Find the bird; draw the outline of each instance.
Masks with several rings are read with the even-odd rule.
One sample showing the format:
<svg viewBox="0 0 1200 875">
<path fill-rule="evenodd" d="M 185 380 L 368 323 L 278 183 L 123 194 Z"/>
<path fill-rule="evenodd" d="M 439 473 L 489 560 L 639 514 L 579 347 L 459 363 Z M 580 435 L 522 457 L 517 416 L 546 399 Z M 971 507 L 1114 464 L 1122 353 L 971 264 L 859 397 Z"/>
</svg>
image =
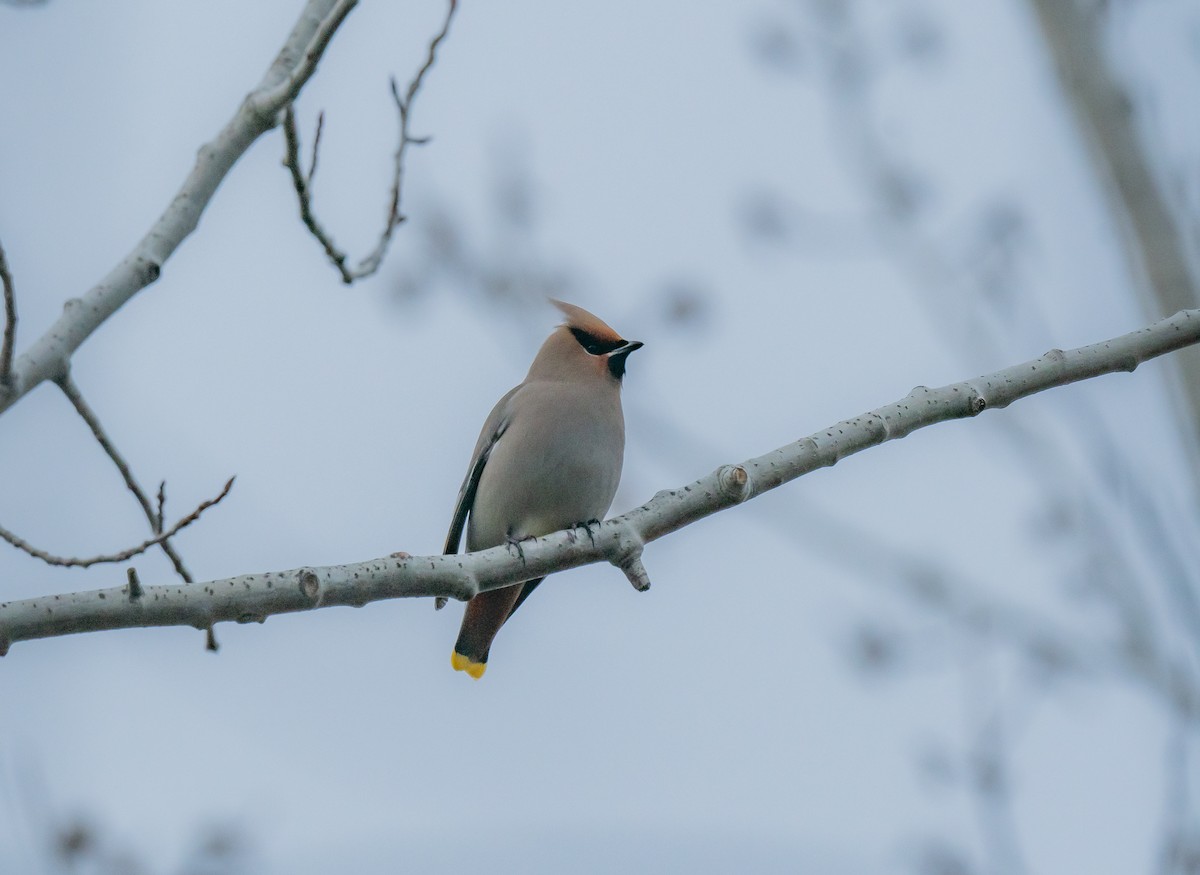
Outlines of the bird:
<svg viewBox="0 0 1200 875">
<path fill-rule="evenodd" d="M 625 439 L 621 391 L 628 356 L 645 344 L 626 340 L 602 320 L 577 305 L 551 300 L 565 317 L 540 347 L 523 382 L 504 395 L 490 412 L 479 435 L 468 470 L 460 488 L 443 553 L 457 554 L 465 527 L 467 551 L 475 551 L 509 543 L 520 549 L 520 541 L 565 529 L 597 523 L 608 512 L 620 481 Z M 490 648 L 498 631 L 544 578 L 538 578 L 478 594 L 468 601 L 451 660 L 452 667 L 478 680 L 486 671 Z"/>
</svg>

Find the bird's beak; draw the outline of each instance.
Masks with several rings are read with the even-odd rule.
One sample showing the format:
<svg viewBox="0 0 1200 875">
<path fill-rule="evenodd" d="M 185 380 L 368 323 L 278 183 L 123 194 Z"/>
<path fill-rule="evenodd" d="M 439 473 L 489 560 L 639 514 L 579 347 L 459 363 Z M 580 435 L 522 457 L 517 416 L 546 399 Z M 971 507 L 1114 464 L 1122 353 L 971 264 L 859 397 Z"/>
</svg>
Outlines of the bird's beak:
<svg viewBox="0 0 1200 875">
<path fill-rule="evenodd" d="M 623 357 L 634 351 L 643 347 L 645 343 L 638 341 L 630 341 L 608 353 L 610 357 Z"/>
<path fill-rule="evenodd" d="M 627 356 L 632 352 L 642 347 L 643 343 L 639 341 L 629 341 L 607 353 L 607 362 L 609 373 L 619 382 L 624 376 Z"/>
</svg>

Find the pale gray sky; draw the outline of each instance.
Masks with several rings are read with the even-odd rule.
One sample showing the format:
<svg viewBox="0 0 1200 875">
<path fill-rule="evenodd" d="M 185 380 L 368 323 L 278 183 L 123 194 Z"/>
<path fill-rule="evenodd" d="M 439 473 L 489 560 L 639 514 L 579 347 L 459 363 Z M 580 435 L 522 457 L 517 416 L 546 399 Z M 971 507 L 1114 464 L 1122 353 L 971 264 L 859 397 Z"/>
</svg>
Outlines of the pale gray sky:
<svg viewBox="0 0 1200 875">
<path fill-rule="evenodd" d="M 199 225 L 153 284 L 101 328 L 76 355 L 75 378 L 146 485 L 168 480 L 169 515 L 184 512 L 237 473 L 233 495 L 177 541 L 198 578 L 439 550 L 476 431 L 494 401 L 518 380 L 557 315 L 549 308 L 517 316 L 447 289 L 400 308 L 389 291 L 420 255 L 422 216 L 447 207 L 486 249 L 498 147 L 515 154 L 535 185 L 539 253 L 578 278 L 575 300 L 647 346 L 629 363 L 627 477 L 614 511 L 927 385 L 940 385 L 1142 325 L 1113 236 L 1023 2 L 867 4 L 875 51 L 887 58 L 900 12 L 925 8 L 942 29 L 940 57 L 899 71 L 877 95 L 889 142 L 939 186 L 927 227 L 950 250 L 969 245 L 969 218 L 1000 195 L 1021 204 L 1027 222 L 1022 282 L 1047 315 L 1046 326 L 999 350 L 966 333 L 963 302 L 873 245 L 770 247 L 746 241 L 736 210 L 751 189 L 786 194 L 832 223 L 862 216 L 864 198 L 810 53 L 793 73 L 767 71 L 749 48 L 755 30 L 776 19 L 805 27 L 805 8 L 777 2 L 626 2 L 465 4 L 415 110 L 414 127 L 434 140 L 409 158 L 405 227 L 378 278 L 346 290 L 298 221 L 278 131 L 261 139 L 228 177 Z M 959 787 L 934 785 L 915 765 L 929 749 L 960 751 L 973 704 L 987 705 L 1013 681 L 1006 649 L 982 650 L 814 545 L 785 534 L 824 509 L 854 517 L 885 540 L 971 570 L 1006 596 L 1078 620 L 1055 586 L 1071 560 L 1034 531 L 1041 487 L 1003 438 L 1005 416 L 1070 443 L 1070 426 L 1044 418 L 1076 393 L 1125 426 L 1123 445 L 1168 509 L 1183 500 L 1156 363 L 879 448 L 654 544 L 644 557 L 655 587 L 639 596 L 613 568 L 581 568 L 545 585 L 497 640 L 487 678 L 474 684 L 448 666 L 462 607 L 403 601 L 274 618 L 262 626 L 218 627 L 218 656 L 191 630 L 132 631 L 17 644 L 0 664 L 0 871 L 32 871 L 46 824 L 82 811 L 160 872 L 171 872 L 205 824 L 237 822 L 252 838 L 263 872 L 616 871 L 901 872 L 928 836 L 957 836 L 974 848 L 979 826 Z M 41 9 L 0 11 L 0 235 L 18 285 L 22 346 L 108 271 L 168 203 L 202 144 L 225 122 L 281 45 L 301 2 L 53 2 Z M 1036 700 L 1012 743 L 1019 832 L 1034 872 L 1145 872 L 1159 823 L 1164 715 L 1135 688 L 1070 684 Z M 307 141 L 318 109 L 327 113 L 315 202 L 339 241 L 357 255 L 375 242 L 396 130 L 386 77 L 408 78 L 441 19 L 441 2 L 362 3 L 339 33 L 297 107 Z M 44 385 L 0 419 L 0 522 L 49 550 L 86 555 L 141 540 L 145 520 L 60 393 Z M 1164 3 L 1132 22 L 1128 51 L 1179 166 L 1200 144 L 1192 110 L 1200 19 L 1182 3 Z M 863 615 L 896 623 L 922 643 L 915 669 L 892 682 L 865 683 L 845 661 L 845 644 Z M 58 571 L 0 548 L 0 600 L 123 583 L 124 570 Z M 708 321 L 684 333 L 662 319 L 660 288 L 687 282 L 712 292 Z M 154 554 L 136 560 L 144 582 L 166 582 L 166 561 Z M 695 439 L 678 447 L 646 411 Z"/>
</svg>

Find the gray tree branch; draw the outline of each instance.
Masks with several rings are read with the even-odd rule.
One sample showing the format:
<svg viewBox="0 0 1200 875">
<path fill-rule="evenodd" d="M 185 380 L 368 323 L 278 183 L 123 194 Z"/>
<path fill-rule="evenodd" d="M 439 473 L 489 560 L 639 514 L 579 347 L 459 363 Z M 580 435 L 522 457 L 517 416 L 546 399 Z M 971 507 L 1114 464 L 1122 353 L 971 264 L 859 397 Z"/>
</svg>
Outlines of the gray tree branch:
<svg viewBox="0 0 1200 875">
<path fill-rule="evenodd" d="M 0 414 L 46 379 L 58 379 L 68 372 L 71 354 L 108 318 L 135 294 L 158 278 L 167 259 L 193 231 L 216 190 L 231 168 L 257 138 L 278 124 L 281 111 L 289 105 L 310 78 L 333 35 L 355 5 L 357 0 L 308 0 L 283 47 L 257 87 L 249 93 L 232 118 L 214 139 L 200 148 L 196 163 L 176 195 L 140 242 L 100 282 L 81 297 L 67 300 L 62 316 L 15 361 L 7 384 L 0 383 Z"/>
<path fill-rule="evenodd" d="M 163 531 L 163 514 L 165 502 L 165 481 L 160 484 L 157 496 L 157 507 L 152 506 L 147 495 L 137 482 L 127 462 L 104 430 L 97 415 L 84 398 L 68 371 L 57 383 L 76 411 L 88 426 L 97 441 L 119 471 L 127 487 L 140 505 L 154 533 L 159 536 Z M 157 543 L 185 583 L 194 582 L 180 556 L 168 539 L 164 538 Z"/>
<path fill-rule="evenodd" d="M 1120 337 L 1068 351 L 1052 350 L 1038 359 L 936 390 L 918 386 L 903 399 L 835 425 L 739 465 L 727 465 L 689 485 L 660 492 L 647 503 L 588 532 L 568 530 L 523 543 L 520 553 L 506 546 L 464 555 L 383 558 L 361 563 L 246 575 L 187 586 L 147 586 L 134 593 L 128 586 L 0 603 L 0 653 L 15 641 L 109 629 L 178 625 L 207 629 L 216 621 L 261 622 L 271 615 L 337 605 L 359 606 L 388 598 L 445 596 L 465 600 L 481 592 L 593 562 L 607 561 L 621 568 L 639 590 L 650 585 L 641 557 L 644 545 L 697 521 L 855 453 L 939 422 L 973 416 L 1047 389 L 1118 371 L 1133 371 L 1141 362 L 1200 342 L 1200 310 L 1190 310 Z M 1119 660 L 1173 700 L 1182 714 L 1200 716 L 1200 693 L 1181 671 L 1140 654 L 1118 654 Z"/>
</svg>

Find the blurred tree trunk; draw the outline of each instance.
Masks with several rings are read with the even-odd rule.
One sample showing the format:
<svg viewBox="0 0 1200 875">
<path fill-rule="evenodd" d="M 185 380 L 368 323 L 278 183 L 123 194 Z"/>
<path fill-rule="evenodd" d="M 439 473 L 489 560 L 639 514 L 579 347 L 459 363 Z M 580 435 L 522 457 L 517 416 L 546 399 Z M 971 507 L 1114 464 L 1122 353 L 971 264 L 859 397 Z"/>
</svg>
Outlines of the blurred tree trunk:
<svg viewBox="0 0 1200 875">
<path fill-rule="evenodd" d="M 1145 312 L 1152 320 L 1200 304 L 1200 281 L 1193 251 L 1189 252 L 1186 218 L 1173 207 L 1161 173 L 1156 174 L 1153 159 L 1137 129 L 1137 107 L 1122 84 L 1104 44 L 1106 19 L 1109 8 L 1108 0 L 1030 0 L 1063 87 L 1063 93 L 1073 115 L 1123 240 L 1131 274 Z M 1191 474 L 1196 497 L 1200 495 L 1200 349 L 1188 349 L 1171 359 L 1176 381 L 1176 409 L 1192 464 Z"/>
</svg>

